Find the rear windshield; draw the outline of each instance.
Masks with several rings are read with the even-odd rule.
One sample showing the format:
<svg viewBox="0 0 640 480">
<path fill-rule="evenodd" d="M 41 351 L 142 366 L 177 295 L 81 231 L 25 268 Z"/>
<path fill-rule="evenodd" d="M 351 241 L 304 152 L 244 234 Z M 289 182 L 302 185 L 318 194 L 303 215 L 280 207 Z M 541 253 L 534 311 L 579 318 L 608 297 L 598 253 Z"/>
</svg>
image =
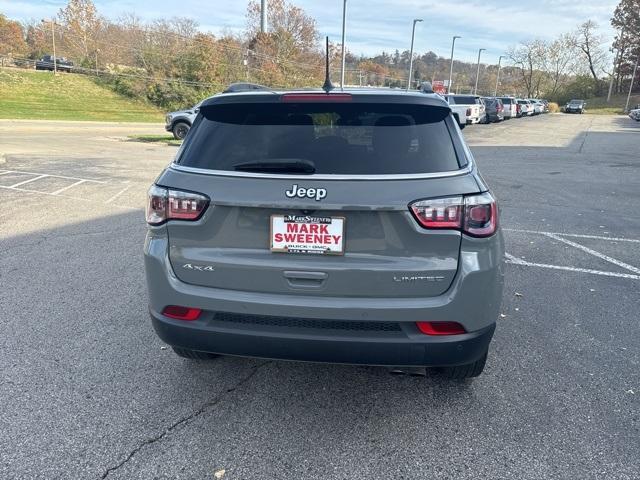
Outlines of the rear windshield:
<svg viewBox="0 0 640 480">
<path fill-rule="evenodd" d="M 451 97 L 450 97 L 453 101 L 454 104 L 464 105 L 475 104 L 480 100 L 473 96 L 453 96 Z"/>
<path fill-rule="evenodd" d="M 510 98 L 505 98 L 501 97 L 500 100 L 501 100 L 503 104 L 510 104 L 512 103 L 512 99 Z"/>
<path fill-rule="evenodd" d="M 214 170 L 287 174 L 336 174 L 373 175 L 431 173 L 458 170 L 460 166 L 450 131 L 445 120 L 449 115 L 449 109 L 419 105 L 353 103 L 270 103 L 210 105 L 201 109 L 201 117 L 189 134 L 177 163 L 184 166 Z"/>
</svg>

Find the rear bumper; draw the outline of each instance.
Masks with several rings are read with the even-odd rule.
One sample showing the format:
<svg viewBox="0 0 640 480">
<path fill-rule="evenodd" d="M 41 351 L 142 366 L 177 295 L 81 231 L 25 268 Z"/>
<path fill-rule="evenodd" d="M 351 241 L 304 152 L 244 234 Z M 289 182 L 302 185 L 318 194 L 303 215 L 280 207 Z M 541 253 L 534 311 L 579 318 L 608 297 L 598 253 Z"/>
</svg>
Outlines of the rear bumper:
<svg viewBox="0 0 640 480">
<path fill-rule="evenodd" d="M 457 274 L 448 290 L 441 295 L 433 297 L 334 297 L 305 294 L 276 294 L 205 287 L 186 283 L 176 277 L 168 257 L 168 239 L 160 230 L 156 236 L 150 229 L 145 243 L 144 254 L 150 308 L 153 324 L 159 336 L 168 344 L 191 349 L 232 355 L 327 362 L 381 365 L 405 365 L 442 366 L 468 363 L 480 357 L 489 344 L 501 306 L 503 283 L 503 239 L 500 231 L 493 237 L 481 239 L 463 237 Z M 285 317 L 320 321 L 365 322 L 395 322 L 399 327 L 398 331 L 391 333 L 365 331 L 355 332 L 316 329 L 306 330 L 228 324 L 222 325 L 212 317 L 217 311 L 241 316 Z M 424 335 L 417 330 L 415 321 L 451 321 L 461 323 L 469 334 L 437 337 Z M 167 305 L 179 305 L 202 309 L 206 314 L 201 319 L 191 322 L 170 319 L 160 314 Z"/>
<path fill-rule="evenodd" d="M 278 334 L 258 329 L 231 330 L 210 325 L 207 321 L 185 322 L 171 319 L 151 311 L 152 324 L 159 337 L 169 345 L 201 351 L 229 355 L 285 360 L 390 366 L 449 366 L 466 364 L 478 360 L 487 350 L 495 329 L 495 323 L 479 331 L 453 336 L 432 337 L 418 333 L 405 333 L 394 338 L 358 337 L 346 334 L 319 335 L 299 334 Z"/>
</svg>

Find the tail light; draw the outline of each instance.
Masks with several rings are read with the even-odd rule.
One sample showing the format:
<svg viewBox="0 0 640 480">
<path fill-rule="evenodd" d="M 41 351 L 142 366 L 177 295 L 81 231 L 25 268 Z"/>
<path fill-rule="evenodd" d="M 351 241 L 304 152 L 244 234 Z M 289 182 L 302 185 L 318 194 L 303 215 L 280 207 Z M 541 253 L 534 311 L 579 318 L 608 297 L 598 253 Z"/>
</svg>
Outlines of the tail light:
<svg viewBox="0 0 640 480">
<path fill-rule="evenodd" d="M 472 115 L 472 111 L 471 108 L 467 108 L 466 113 L 467 116 L 471 116 Z"/>
<path fill-rule="evenodd" d="M 162 314 L 170 318 L 187 321 L 193 321 L 198 319 L 201 313 L 201 309 L 172 305 L 171 305 L 164 308 Z"/>
<path fill-rule="evenodd" d="M 432 322 L 416 322 L 416 324 L 421 333 L 428 335 L 457 335 L 466 333 L 466 331 L 462 325 L 456 322 L 442 321 L 434 321 Z"/>
<path fill-rule="evenodd" d="M 487 237 L 492 235 L 496 232 L 498 225 L 498 215 L 497 202 L 489 192 L 476 195 L 447 197 L 417 201 L 409 205 L 410 209 L 421 226 L 428 229 L 454 229 L 475 237 Z"/>
<path fill-rule="evenodd" d="M 199 219 L 203 214 L 209 204 L 209 198 L 204 195 L 196 193 L 169 189 L 153 185 L 148 192 L 148 199 L 146 209 L 146 221 L 151 225 L 160 225 L 169 220 L 175 220 L 194 221 Z"/>
</svg>

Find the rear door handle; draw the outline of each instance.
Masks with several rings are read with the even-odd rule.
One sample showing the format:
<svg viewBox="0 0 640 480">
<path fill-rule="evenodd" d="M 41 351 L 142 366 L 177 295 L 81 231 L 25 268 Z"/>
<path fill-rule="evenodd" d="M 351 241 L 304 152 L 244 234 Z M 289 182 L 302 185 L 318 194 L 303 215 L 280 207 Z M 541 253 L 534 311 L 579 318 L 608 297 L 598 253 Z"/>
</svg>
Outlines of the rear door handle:
<svg viewBox="0 0 640 480">
<path fill-rule="evenodd" d="M 324 281 L 328 278 L 328 274 L 324 272 L 304 271 L 284 271 L 283 274 L 290 287 L 301 289 L 316 289 L 322 287 Z"/>
<path fill-rule="evenodd" d="M 302 271 L 284 271 L 284 275 L 286 279 L 293 280 L 312 280 L 321 281 L 325 280 L 328 276 L 326 272 Z"/>
</svg>

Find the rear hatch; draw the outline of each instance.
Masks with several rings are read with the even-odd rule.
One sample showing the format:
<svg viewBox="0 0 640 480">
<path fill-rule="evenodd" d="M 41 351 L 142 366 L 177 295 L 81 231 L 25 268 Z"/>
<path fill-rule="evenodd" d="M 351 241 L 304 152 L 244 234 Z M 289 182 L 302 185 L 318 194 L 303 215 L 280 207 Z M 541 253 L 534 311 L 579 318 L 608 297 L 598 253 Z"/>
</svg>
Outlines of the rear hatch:
<svg viewBox="0 0 640 480">
<path fill-rule="evenodd" d="M 459 135 L 447 106 L 405 104 L 345 95 L 342 100 L 326 102 L 326 94 L 294 95 L 288 99 L 272 94 L 246 96 L 245 101 L 204 106 L 176 163 L 157 180 L 158 185 L 206 194 L 212 202 L 198 222 L 174 221 L 168 222 L 169 258 L 178 279 L 195 285 L 251 292 L 329 296 L 388 297 L 425 297 L 439 295 L 448 289 L 457 271 L 461 234 L 455 230 L 426 230 L 419 225 L 409 208 L 410 203 L 421 199 L 476 193 L 480 190 L 473 176 L 460 171 L 467 163 Z"/>
</svg>

